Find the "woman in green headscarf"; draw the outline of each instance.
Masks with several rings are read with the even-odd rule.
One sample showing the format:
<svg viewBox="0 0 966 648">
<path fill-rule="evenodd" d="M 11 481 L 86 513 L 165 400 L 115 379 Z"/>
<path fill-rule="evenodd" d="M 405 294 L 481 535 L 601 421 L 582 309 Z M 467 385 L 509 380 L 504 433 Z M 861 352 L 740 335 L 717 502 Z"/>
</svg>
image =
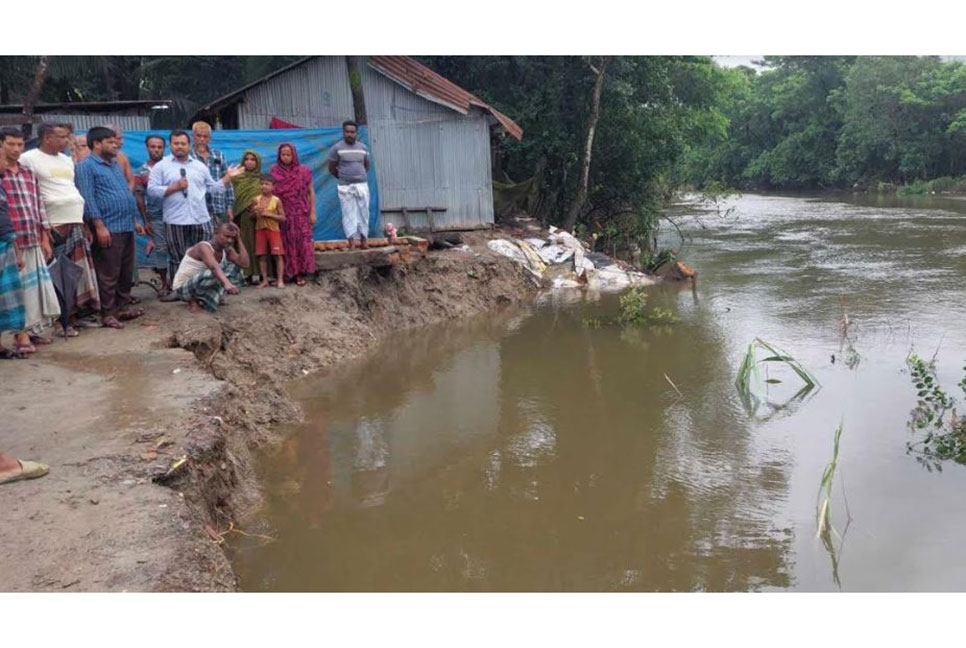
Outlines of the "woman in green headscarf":
<svg viewBox="0 0 966 648">
<path fill-rule="evenodd" d="M 255 150 L 246 150 L 242 159 L 243 173 L 231 180 L 235 197 L 233 208 L 233 212 L 240 230 L 240 237 L 249 253 L 250 264 L 243 269 L 245 276 L 250 279 L 259 272 L 256 258 L 254 254 L 255 244 L 255 223 L 256 217 L 252 209 L 260 193 L 261 161 L 260 155 Z"/>
</svg>

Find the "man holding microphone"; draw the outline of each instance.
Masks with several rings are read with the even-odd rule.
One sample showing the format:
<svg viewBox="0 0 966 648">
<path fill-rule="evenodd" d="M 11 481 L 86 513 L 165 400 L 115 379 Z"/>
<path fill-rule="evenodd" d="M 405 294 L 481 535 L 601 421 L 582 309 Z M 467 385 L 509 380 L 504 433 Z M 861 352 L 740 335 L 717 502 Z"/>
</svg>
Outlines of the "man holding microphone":
<svg viewBox="0 0 966 648">
<path fill-rule="evenodd" d="M 229 167 L 224 176 L 218 180 L 213 179 L 206 164 L 190 156 L 191 145 L 189 135 L 185 130 L 178 129 L 171 132 L 169 140 L 172 154 L 154 165 L 150 173 L 147 188 L 148 196 L 162 200 L 162 209 L 168 247 L 168 277 L 174 277 L 183 257 L 189 248 L 213 237 L 213 228 L 205 197 L 207 193 L 218 194 L 224 193 L 232 178 L 242 174 L 243 168 L 236 166 Z M 162 300 L 169 301 L 177 300 L 177 296 L 172 293 Z"/>
</svg>

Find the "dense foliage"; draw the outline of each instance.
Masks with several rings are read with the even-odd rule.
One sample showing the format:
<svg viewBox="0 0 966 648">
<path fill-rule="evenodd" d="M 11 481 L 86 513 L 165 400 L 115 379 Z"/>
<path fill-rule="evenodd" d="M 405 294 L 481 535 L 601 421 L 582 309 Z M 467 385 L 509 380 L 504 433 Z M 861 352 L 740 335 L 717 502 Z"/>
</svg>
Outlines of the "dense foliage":
<svg viewBox="0 0 966 648">
<path fill-rule="evenodd" d="M 50 70 L 39 98 L 41 102 L 60 102 L 153 99 L 171 99 L 193 104 L 203 103 L 236 89 L 298 58 L 289 56 L 50 56 Z M 23 101 L 34 75 L 39 56 L 2 56 L 0 60 L 0 104 L 15 104 Z"/>
<path fill-rule="evenodd" d="M 684 155 L 693 142 L 725 137 L 727 123 L 718 106 L 733 94 L 724 86 L 733 81 L 706 57 L 615 57 L 608 61 L 601 99 L 600 115 L 593 144 L 589 188 L 577 227 L 597 234 L 609 251 L 615 245 L 650 248 L 662 198 L 673 188 L 673 176 Z M 522 142 L 506 138 L 499 148 L 493 176 L 498 183 L 527 184 L 526 200 L 516 204 L 547 223 L 561 224 L 575 194 L 591 108 L 591 93 L 595 78 L 591 65 L 597 61 L 579 57 L 472 57 L 440 56 L 422 58 L 430 67 L 510 115 L 525 130 Z"/>
<path fill-rule="evenodd" d="M 719 105 L 729 124 L 721 139 L 701 141 L 690 149 L 678 177 L 698 187 L 715 180 L 734 187 L 784 189 L 842 187 L 876 188 L 881 183 L 902 184 L 966 174 L 966 66 L 957 61 L 943 61 L 936 57 L 766 57 L 761 74 L 747 68 L 718 70 L 731 81 L 723 85 L 729 92 Z"/>
</svg>

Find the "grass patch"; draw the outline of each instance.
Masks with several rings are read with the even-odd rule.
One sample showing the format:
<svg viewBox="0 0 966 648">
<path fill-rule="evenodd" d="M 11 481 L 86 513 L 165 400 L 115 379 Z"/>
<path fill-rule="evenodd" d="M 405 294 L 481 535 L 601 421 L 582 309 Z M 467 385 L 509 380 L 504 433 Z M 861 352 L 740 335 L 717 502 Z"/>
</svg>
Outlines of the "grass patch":
<svg viewBox="0 0 966 648">
<path fill-rule="evenodd" d="M 756 337 L 749 345 L 738 371 L 735 384 L 741 398 L 747 409 L 753 412 L 763 400 L 766 382 L 761 376 L 760 365 L 767 362 L 775 362 L 784 364 L 792 369 L 804 383 L 804 387 L 799 393 L 810 391 L 819 385 L 818 381 L 804 366 L 788 353 L 769 343 Z M 771 354 L 759 360 L 758 356 L 760 350 Z"/>
</svg>

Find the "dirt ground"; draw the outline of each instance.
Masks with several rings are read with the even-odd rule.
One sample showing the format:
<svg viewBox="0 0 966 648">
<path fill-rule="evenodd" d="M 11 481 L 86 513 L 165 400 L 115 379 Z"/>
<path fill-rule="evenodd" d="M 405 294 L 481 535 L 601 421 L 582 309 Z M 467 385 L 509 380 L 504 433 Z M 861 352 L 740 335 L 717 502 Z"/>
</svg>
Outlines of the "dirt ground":
<svg viewBox="0 0 966 648">
<path fill-rule="evenodd" d="M 213 537 L 233 524 L 240 528 L 259 503 L 259 488 L 252 467 L 251 450 L 275 441 L 272 425 L 298 419 L 300 412 L 283 390 L 286 382 L 364 354 L 373 343 L 400 330 L 460 318 L 532 297 L 536 287 L 520 266 L 487 251 L 483 234 L 471 238 L 471 251 L 437 251 L 409 267 L 351 268 L 323 273 L 303 288 L 244 290 L 212 315 L 189 313 L 184 303 L 159 303 L 149 287 L 136 288 L 148 314 L 119 331 L 93 328 L 68 341 L 60 339 L 28 359 L 0 363 L 3 388 L 0 398 L 0 449 L 17 457 L 45 462 L 52 468 L 45 478 L 0 486 L 0 591 L 230 591 L 238 587 L 229 563 Z"/>
</svg>

